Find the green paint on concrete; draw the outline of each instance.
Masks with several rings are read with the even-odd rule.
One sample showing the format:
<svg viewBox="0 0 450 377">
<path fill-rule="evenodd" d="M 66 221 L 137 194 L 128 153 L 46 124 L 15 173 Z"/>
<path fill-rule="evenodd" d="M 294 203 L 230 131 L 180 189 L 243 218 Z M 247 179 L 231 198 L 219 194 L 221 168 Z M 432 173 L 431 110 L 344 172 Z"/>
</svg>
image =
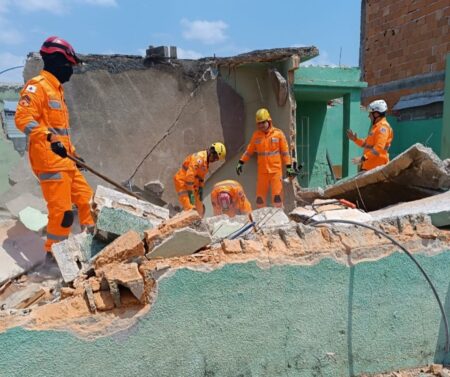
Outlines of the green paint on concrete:
<svg viewBox="0 0 450 377">
<path fill-rule="evenodd" d="M 443 360 L 444 333 L 438 307 L 426 282 L 405 254 L 395 254 L 379 261 L 361 263 L 350 268 L 327 259 L 314 266 L 274 266 L 266 270 L 260 269 L 253 263 L 227 266 L 209 273 L 197 272 L 184 269 L 160 282 L 158 297 L 151 312 L 145 315 L 131 330 L 89 342 L 61 331 L 28 331 L 16 328 L 0 335 L 0 372 L 7 377 L 25 376 L 46 377 L 61 376 L 96 377 L 135 376 L 294 376 L 348 376 L 413 367 Z M 431 257 L 417 255 L 418 259 L 435 283 L 439 293 L 445 300 L 446 311 L 450 313 L 450 251 Z"/>
<path fill-rule="evenodd" d="M 441 151 L 440 157 L 443 159 L 450 158 L 450 53 L 448 53 L 446 59 L 445 83 L 444 106 L 443 119 L 442 128 Z"/>
<path fill-rule="evenodd" d="M 426 119 L 422 120 L 398 121 L 396 117 L 388 116 L 388 121 L 393 129 L 394 133 L 394 139 L 389 152 L 391 159 L 402 153 L 407 149 L 416 143 L 420 143 L 433 149 L 433 150 L 437 155 L 441 155 L 442 122 L 442 118 Z"/>
<path fill-rule="evenodd" d="M 96 222 L 96 229 L 108 234 L 108 237 L 114 238 L 127 232 L 130 230 L 134 230 L 142 235 L 144 231 L 154 227 L 150 221 L 138 216 L 132 214 L 124 210 L 106 207 L 101 209 Z"/>
<path fill-rule="evenodd" d="M 101 241 L 94 238 L 92 234 L 87 234 L 86 237 L 82 243 L 81 248 L 82 251 L 86 257 L 86 260 L 89 260 L 99 253 L 103 248 L 107 246 L 107 243 Z"/>
<path fill-rule="evenodd" d="M 343 177 L 351 176 L 357 173 L 357 168 L 351 162 L 352 157 L 361 156 L 361 150 L 353 143 L 349 143 L 344 131 L 350 128 L 358 132 L 364 129 L 363 135 L 368 134 L 365 130 L 368 120 L 361 121 L 360 98 L 361 88 L 366 87 L 367 83 L 360 81 L 360 70 L 355 68 L 305 67 L 301 67 L 295 73 L 295 81 L 294 90 L 297 102 L 297 147 L 299 158 L 304 164 L 304 177 L 299 179 L 301 186 L 312 187 L 322 186 L 332 183 L 330 169 L 325 155 L 328 149 L 333 165 L 339 166 Z M 335 114 L 328 115 L 328 104 L 332 99 L 343 98 L 339 119 Z M 333 152 L 338 148 L 341 154 L 337 157 Z M 332 138 L 327 138 L 332 133 Z"/>
<path fill-rule="evenodd" d="M 31 207 L 27 207 L 19 212 L 19 218 L 21 222 L 24 226 L 30 230 L 37 232 L 41 231 L 48 223 L 48 218 L 47 214 L 44 214 L 40 211 Z"/>
</svg>

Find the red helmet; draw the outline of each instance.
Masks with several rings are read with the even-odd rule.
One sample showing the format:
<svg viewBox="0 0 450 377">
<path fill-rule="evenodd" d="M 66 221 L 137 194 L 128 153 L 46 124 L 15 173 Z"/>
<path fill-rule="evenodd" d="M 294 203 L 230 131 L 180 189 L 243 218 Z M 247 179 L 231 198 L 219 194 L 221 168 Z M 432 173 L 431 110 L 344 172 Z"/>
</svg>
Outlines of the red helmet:
<svg viewBox="0 0 450 377">
<path fill-rule="evenodd" d="M 51 36 L 45 40 L 40 50 L 41 56 L 47 54 L 59 53 L 63 54 L 70 63 L 74 65 L 81 63 L 81 60 L 77 57 L 73 48 L 67 41 L 56 36 Z"/>
<path fill-rule="evenodd" d="M 220 192 L 218 196 L 218 202 L 222 209 L 223 210 L 228 211 L 231 206 L 231 197 L 229 193 L 227 192 Z"/>
</svg>

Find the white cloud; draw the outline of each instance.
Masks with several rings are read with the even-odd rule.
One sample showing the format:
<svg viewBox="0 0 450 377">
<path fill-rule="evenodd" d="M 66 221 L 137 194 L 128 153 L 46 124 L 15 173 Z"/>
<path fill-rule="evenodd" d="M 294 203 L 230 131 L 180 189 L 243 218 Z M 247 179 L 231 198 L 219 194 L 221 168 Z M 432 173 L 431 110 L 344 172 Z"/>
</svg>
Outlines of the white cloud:
<svg viewBox="0 0 450 377">
<path fill-rule="evenodd" d="M 12 54 L 8 52 L 2 52 L 0 55 L 0 72 L 4 70 L 18 66 L 24 65 L 26 60 L 25 56 L 19 56 Z M 8 82 L 23 83 L 23 75 L 22 77 L 23 68 L 19 68 L 0 74 L 0 82 Z"/>
<path fill-rule="evenodd" d="M 205 44 L 215 44 L 223 42 L 228 38 L 224 31 L 229 27 L 224 21 L 208 21 L 200 20 L 190 21 L 186 19 L 182 19 L 181 24 L 183 28 L 182 34 L 185 39 L 190 40 L 197 40 Z"/>
<path fill-rule="evenodd" d="M 180 59 L 193 59 L 195 60 L 204 57 L 204 55 L 198 52 L 191 50 L 186 50 L 179 47 L 177 47 L 177 58 Z"/>
<path fill-rule="evenodd" d="M 83 2 L 87 4 L 98 6 L 110 7 L 114 7 L 118 6 L 117 1 L 115 0 L 80 0 L 78 1 Z"/>
<path fill-rule="evenodd" d="M 55 14 L 60 14 L 64 13 L 67 9 L 62 0 L 24 0 L 20 1 L 16 1 L 14 4 L 23 10 L 29 12 L 40 11 L 44 11 L 49 12 Z"/>
</svg>

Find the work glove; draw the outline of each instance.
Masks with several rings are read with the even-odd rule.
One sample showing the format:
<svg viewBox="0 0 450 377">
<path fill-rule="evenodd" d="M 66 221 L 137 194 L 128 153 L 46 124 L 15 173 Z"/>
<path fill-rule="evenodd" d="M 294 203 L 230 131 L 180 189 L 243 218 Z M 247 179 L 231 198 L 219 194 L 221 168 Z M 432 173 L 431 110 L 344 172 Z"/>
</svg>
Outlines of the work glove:
<svg viewBox="0 0 450 377">
<path fill-rule="evenodd" d="M 198 190 L 198 194 L 200 202 L 201 201 L 203 201 L 203 187 L 199 187 Z"/>
<path fill-rule="evenodd" d="M 244 162 L 241 160 L 240 159 L 236 167 L 236 171 L 237 175 L 239 175 L 243 172 L 243 168 Z"/>
<path fill-rule="evenodd" d="M 355 141 L 357 138 L 357 134 L 350 129 L 349 128 L 346 132 L 347 136 L 350 140 Z"/>
<path fill-rule="evenodd" d="M 76 167 L 77 167 L 79 171 L 87 171 L 87 169 L 77 163 L 76 162 Z M 85 160 L 79 156 L 76 156 L 76 159 L 80 160 L 81 162 L 85 163 Z"/>
<path fill-rule="evenodd" d="M 286 173 L 289 178 L 293 178 L 297 176 L 298 174 L 296 170 L 290 165 L 286 165 Z"/>
<path fill-rule="evenodd" d="M 67 151 L 63 144 L 59 141 L 56 141 L 51 143 L 51 150 L 56 154 L 62 158 L 66 158 L 67 156 Z"/>
<path fill-rule="evenodd" d="M 195 204 L 195 199 L 194 192 L 192 191 L 188 191 L 189 201 L 190 199 L 190 204 L 193 205 Z"/>
</svg>

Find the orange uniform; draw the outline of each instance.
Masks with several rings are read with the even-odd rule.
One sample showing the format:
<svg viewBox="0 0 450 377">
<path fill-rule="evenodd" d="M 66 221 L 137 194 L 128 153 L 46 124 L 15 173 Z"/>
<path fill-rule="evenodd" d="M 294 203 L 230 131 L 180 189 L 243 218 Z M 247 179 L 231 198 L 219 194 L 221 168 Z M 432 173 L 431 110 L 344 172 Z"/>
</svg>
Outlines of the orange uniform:
<svg viewBox="0 0 450 377">
<path fill-rule="evenodd" d="M 48 139 L 48 134 L 56 135 L 65 147 L 68 154 L 75 155 L 75 149 L 71 142 L 68 111 L 65 103 L 63 86 L 52 74 L 46 71 L 41 71 L 39 75 L 27 82 L 22 91 L 15 118 L 17 128 L 28 136 L 29 142 L 29 157 L 32 169 L 39 180 L 44 197 L 47 202 L 48 211 L 47 240 L 45 244 L 46 251 L 51 251 L 51 244 L 68 238 L 73 220 L 72 203 L 78 207 L 80 223 L 83 226 L 95 225 L 90 212 L 90 206 L 89 202 L 93 192 L 83 176 L 72 161 L 66 158 L 62 158 L 52 151 Z"/>
<path fill-rule="evenodd" d="M 246 215 L 252 211 L 251 205 L 247 198 L 241 185 L 237 181 L 231 180 L 225 180 L 215 184 L 211 193 L 211 201 L 213 208 L 214 214 L 215 216 L 225 214 L 231 217 L 238 215 Z M 225 192 L 229 194 L 231 198 L 231 204 L 230 208 L 225 212 L 218 201 L 218 197 L 221 192 Z"/>
<path fill-rule="evenodd" d="M 209 167 L 208 159 L 206 149 L 188 156 L 184 161 L 181 168 L 177 172 L 173 178 L 176 191 L 177 192 L 179 201 L 184 210 L 198 209 L 197 210 L 201 216 L 204 213 L 202 200 L 199 195 L 199 188 L 203 189 L 206 175 L 208 173 Z M 193 191 L 195 198 L 195 205 L 191 204 L 188 193 L 189 191 Z"/>
<path fill-rule="evenodd" d="M 245 152 L 240 159 L 246 163 L 254 153 L 257 153 L 258 174 L 257 183 L 256 201 L 258 209 L 266 206 L 266 199 L 269 188 L 271 188 L 272 204 L 276 207 L 282 207 L 283 199 L 282 173 L 283 163 L 287 165 L 291 164 L 291 160 L 287 141 L 283 132 L 279 129 L 271 126 L 267 133 L 259 130 L 255 131 Z"/>
<path fill-rule="evenodd" d="M 364 148 L 363 157 L 364 157 L 361 168 L 363 170 L 370 170 L 389 162 L 389 155 L 388 151 L 391 145 L 393 138 L 393 131 L 385 117 L 381 117 L 377 122 L 373 124 L 369 133 L 366 139 L 355 138 L 354 142 L 360 147 Z"/>
</svg>

